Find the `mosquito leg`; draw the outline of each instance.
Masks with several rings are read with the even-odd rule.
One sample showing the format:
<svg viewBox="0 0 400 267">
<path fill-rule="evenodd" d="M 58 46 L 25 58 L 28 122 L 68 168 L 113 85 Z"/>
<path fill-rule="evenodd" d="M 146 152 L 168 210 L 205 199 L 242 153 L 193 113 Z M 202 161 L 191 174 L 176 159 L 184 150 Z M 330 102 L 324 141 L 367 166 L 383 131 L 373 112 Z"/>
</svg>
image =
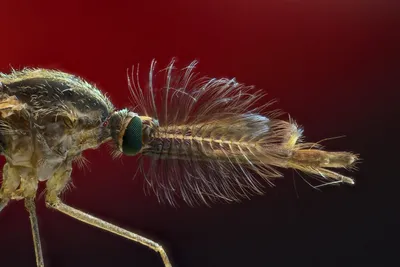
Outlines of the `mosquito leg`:
<svg viewBox="0 0 400 267">
<path fill-rule="evenodd" d="M 67 205 L 63 203 L 59 197 L 60 194 L 70 180 L 70 175 L 72 169 L 70 163 L 65 163 L 63 167 L 62 165 L 52 178 L 47 181 L 46 188 L 47 188 L 46 201 L 47 206 L 85 223 L 123 237 L 142 244 L 142 245 L 146 246 L 159 253 L 164 263 L 165 267 L 171 267 L 171 264 L 165 251 L 159 244 L 151 240 L 117 226 Z"/>
<path fill-rule="evenodd" d="M 150 248 L 155 251 L 159 253 L 164 263 L 165 267 L 170 267 L 172 266 L 165 251 L 162 246 L 155 242 L 151 240 L 117 226 L 100 219 L 81 211 L 76 209 L 61 202 L 61 201 L 58 197 L 57 200 L 53 202 L 46 204 L 52 208 L 58 211 L 76 219 L 85 223 L 104 230 L 115 234 L 139 243 Z"/>
<path fill-rule="evenodd" d="M 41 244 L 37 217 L 36 210 L 35 199 L 38 186 L 38 180 L 34 178 L 34 172 L 32 169 L 24 167 L 18 167 L 16 170 L 18 175 L 21 179 L 19 189 L 13 193 L 17 198 L 23 197 L 24 201 L 25 207 L 29 214 L 31 227 L 34 246 L 37 267 L 44 267 L 44 262 Z"/>
<path fill-rule="evenodd" d="M 12 197 L 12 194 L 16 191 L 20 184 L 20 176 L 16 169 L 11 167 L 7 162 L 3 167 L 3 179 L 2 184 L 0 190 L 0 212 L 7 206 L 9 202 Z"/>
<path fill-rule="evenodd" d="M 41 244 L 38 224 L 36 212 L 35 202 L 34 198 L 28 197 L 30 198 L 25 198 L 25 206 L 27 210 L 29 213 L 32 232 L 33 237 L 34 249 L 35 249 L 36 261 L 37 267 L 44 267 L 44 262 Z"/>
</svg>

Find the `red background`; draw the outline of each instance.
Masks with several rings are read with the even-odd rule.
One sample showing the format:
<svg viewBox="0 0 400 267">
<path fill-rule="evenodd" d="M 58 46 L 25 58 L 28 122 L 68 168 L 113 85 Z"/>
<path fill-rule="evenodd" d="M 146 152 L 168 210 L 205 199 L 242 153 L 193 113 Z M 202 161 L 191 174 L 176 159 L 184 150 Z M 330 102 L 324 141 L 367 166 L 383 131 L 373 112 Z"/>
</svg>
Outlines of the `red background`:
<svg viewBox="0 0 400 267">
<path fill-rule="evenodd" d="M 136 62 L 147 66 L 154 57 L 164 66 L 173 57 L 177 57 L 181 67 L 198 58 L 200 72 L 213 77 L 236 77 L 238 81 L 255 85 L 268 91 L 270 97 L 279 99 L 278 107 L 289 113 L 304 127 L 308 141 L 346 134 L 347 138 L 330 141 L 325 145 L 333 149 L 344 149 L 359 152 L 364 159 L 356 175 L 357 187 L 325 187 L 321 192 L 311 188 L 290 171 L 286 173 L 287 179 L 279 181 L 276 188 L 268 188 L 266 196 L 234 205 L 217 204 L 211 209 L 206 207 L 190 208 L 183 205 L 177 209 L 158 204 L 155 197 L 143 195 L 141 178 L 133 180 L 135 158 L 125 158 L 113 161 L 105 148 L 86 153 L 90 162 L 90 172 L 74 169 L 73 180 L 76 188 L 64 195 L 67 203 L 160 241 L 166 248 L 175 266 L 386 266 L 398 257 L 389 241 L 397 242 L 399 218 L 397 190 L 399 183 L 394 167 L 396 136 L 390 137 L 395 131 L 399 113 L 397 92 L 399 88 L 399 43 L 400 10 L 397 1 L 297 1 L 293 0 L 269 1 L 254 0 L 182 1 L 2 1 L 0 7 L 0 71 L 9 73 L 10 67 L 19 68 L 26 66 L 62 69 L 87 78 L 108 94 L 117 107 L 129 105 L 125 70 Z M 45 208 L 41 198 L 38 208 L 41 231 L 47 266 L 163 266 L 157 254 L 141 246 L 85 225 Z M 35 266 L 28 216 L 21 203 L 13 203 L 0 214 L 0 266 Z"/>
</svg>

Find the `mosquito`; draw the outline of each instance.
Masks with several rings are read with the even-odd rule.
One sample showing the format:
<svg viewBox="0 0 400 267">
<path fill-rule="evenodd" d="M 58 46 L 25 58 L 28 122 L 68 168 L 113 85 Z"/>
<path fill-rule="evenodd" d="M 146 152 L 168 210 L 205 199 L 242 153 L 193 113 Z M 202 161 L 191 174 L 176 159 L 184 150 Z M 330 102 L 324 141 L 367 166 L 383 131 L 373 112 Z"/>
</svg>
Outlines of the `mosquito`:
<svg viewBox="0 0 400 267">
<path fill-rule="evenodd" d="M 264 183 L 272 184 L 273 180 L 283 175 L 278 170 L 288 168 L 308 174 L 329 184 L 343 183 L 354 184 L 354 179 L 334 171 L 337 169 L 353 169 L 359 155 L 349 152 L 328 152 L 318 143 L 303 142 L 303 130 L 291 118 L 283 119 L 281 112 L 266 112 L 272 102 L 262 103 L 264 95 L 262 91 L 238 82 L 234 79 L 201 77 L 195 71 L 196 61 L 181 69 L 175 67 L 175 59 L 166 68 L 156 71 L 156 61 L 152 60 L 144 88 L 138 66 L 127 71 L 129 90 L 133 108 L 116 109 L 110 99 L 94 85 L 77 76 L 56 70 L 26 68 L 21 70 L 14 70 L 9 74 L 0 74 L 0 152 L 6 159 L 0 191 L 0 211 L 12 201 L 23 200 L 30 217 L 37 267 L 45 266 L 41 245 L 35 203 L 39 183 L 46 183 L 45 202 L 48 207 L 85 223 L 142 244 L 159 253 L 165 266 L 172 267 L 164 247 L 154 241 L 70 206 L 62 201 L 60 196 L 70 183 L 73 163 L 82 159 L 82 152 L 88 149 L 95 149 L 105 143 L 111 144 L 113 156 L 137 156 L 137 167 L 144 179 L 145 190 L 154 194 L 159 201 L 175 205 L 180 200 L 190 205 L 204 204 L 209 205 L 215 201 L 234 202 L 264 192 Z"/>
</svg>

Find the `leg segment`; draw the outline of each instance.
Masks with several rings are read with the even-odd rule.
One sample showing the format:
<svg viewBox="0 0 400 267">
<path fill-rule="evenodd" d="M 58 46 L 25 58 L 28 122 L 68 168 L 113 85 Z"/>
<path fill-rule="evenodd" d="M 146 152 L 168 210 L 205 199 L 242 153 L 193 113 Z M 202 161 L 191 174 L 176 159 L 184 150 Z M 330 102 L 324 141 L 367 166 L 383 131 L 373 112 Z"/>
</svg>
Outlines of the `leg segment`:
<svg viewBox="0 0 400 267">
<path fill-rule="evenodd" d="M 36 212 L 35 199 L 38 186 L 38 182 L 37 179 L 34 179 L 34 172 L 30 169 L 23 167 L 17 168 L 20 178 L 20 186 L 13 194 L 13 198 L 17 199 L 23 196 L 25 204 L 25 207 L 29 214 L 32 234 L 34 246 L 37 267 L 44 267 L 44 262 L 40 237 L 39 230 L 38 222 Z"/>
<path fill-rule="evenodd" d="M 20 184 L 21 179 L 19 173 L 7 163 L 6 163 L 3 168 L 3 179 L 2 184 L 0 190 L 0 212 L 8 203 L 12 197 L 13 193 L 16 191 Z"/>
<path fill-rule="evenodd" d="M 6 163 L 3 168 L 3 183 L 0 192 L 0 210 L 6 206 L 11 198 L 18 200 L 24 199 L 26 210 L 29 212 L 32 233 L 36 259 L 37 267 L 44 267 L 44 263 L 40 239 L 39 230 L 36 212 L 35 201 L 36 191 L 37 193 L 38 181 L 34 177 L 34 173 L 31 168 L 20 166 L 12 166 L 8 163 Z"/>
<path fill-rule="evenodd" d="M 56 201 L 47 204 L 52 208 L 61 212 L 69 216 L 85 223 L 104 230 L 115 234 L 139 243 L 146 246 L 159 253 L 164 263 L 165 267 L 171 267 L 168 257 L 165 251 L 162 246 L 155 242 L 151 240 L 117 226 L 107 222 L 88 214 L 76 209 L 61 202 L 58 198 Z"/>
<path fill-rule="evenodd" d="M 70 179 L 71 168 L 70 164 L 66 164 L 58 170 L 56 174 L 46 183 L 47 190 L 46 199 L 46 203 L 49 207 L 85 223 L 123 237 L 146 246 L 159 253 L 164 263 L 165 267 L 171 267 L 171 264 L 165 251 L 159 244 L 151 240 L 117 226 L 67 205 L 60 200 L 59 195 L 65 187 Z"/>
<path fill-rule="evenodd" d="M 44 267 L 44 262 L 41 244 L 40 239 L 38 223 L 36 213 L 35 201 L 34 198 L 25 198 L 25 206 L 30 216 L 30 220 L 32 232 L 34 246 L 36 258 L 36 261 L 37 267 Z"/>
</svg>

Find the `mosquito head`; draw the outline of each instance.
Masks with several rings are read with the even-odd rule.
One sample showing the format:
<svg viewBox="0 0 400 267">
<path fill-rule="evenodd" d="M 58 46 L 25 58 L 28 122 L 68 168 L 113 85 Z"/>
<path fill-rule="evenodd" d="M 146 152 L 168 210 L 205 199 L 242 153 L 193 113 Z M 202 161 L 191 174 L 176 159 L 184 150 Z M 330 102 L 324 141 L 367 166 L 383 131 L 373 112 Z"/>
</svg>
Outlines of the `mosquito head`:
<svg viewBox="0 0 400 267">
<path fill-rule="evenodd" d="M 117 147 L 122 153 L 126 155 L 131 156 L 135 155 L 141 152 L 142 148 L 153 138 L 155 127 L 159 126 L 158 125 L 158 121 L 150 117 L 144 116 L 140 116 L 137 114 L 126 109 L 124 109 L 114 113 L 110 118 L 109 127 L 110 127 L 111 135 Z"/>
</svg>

